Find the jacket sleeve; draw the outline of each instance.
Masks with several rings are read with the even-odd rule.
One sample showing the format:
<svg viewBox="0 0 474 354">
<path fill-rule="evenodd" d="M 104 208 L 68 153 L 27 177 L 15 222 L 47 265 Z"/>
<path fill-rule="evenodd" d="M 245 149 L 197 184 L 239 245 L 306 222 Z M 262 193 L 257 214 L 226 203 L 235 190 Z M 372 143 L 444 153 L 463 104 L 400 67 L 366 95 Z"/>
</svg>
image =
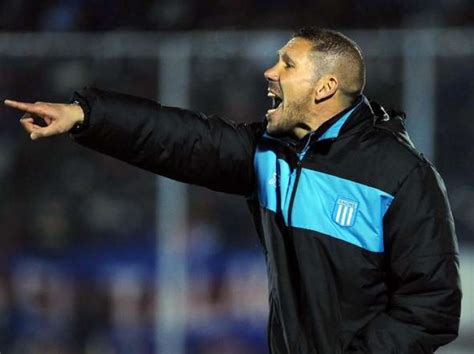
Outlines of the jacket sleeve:
<svg viewBox="0 0 474 354">
<path fill-rule="evenodd" d="M 386 310 L 378 314 L 355 338 L 351 344 L 350 353 L 378 353 L 382 354 L 397 353 L 432 353 L 440 346 L 448 343 L 457 337 L 459 324 L 462 292 L 460 287 L 458 249 L 453 220 L 443 181 L 434 168 L 429 163 L 424 163 L 410 172 L 397 193 L 384 219 L 384 236 L 389 302 Z"/>
<path fill-rule="evenodd" d="M 251 193 L 254 187 L 253 157 L 257 138 L 262 128 L 263 123 L 237 124 L 215 117 L 207 117 L 201 113 L 183 109 L 163 106 L 153 101 L 133 96 L 91 88 L 87 88 L 75 93 L 72 100 L 77 102 L 84 108 L 87 123 L 84 128 L 71 130 L 70 135 L 78 144 L 111 156 L 148 171 L 180 181 L 207 187 L 214 190 L 236 194 L 247 195 Z"/>
</svg>

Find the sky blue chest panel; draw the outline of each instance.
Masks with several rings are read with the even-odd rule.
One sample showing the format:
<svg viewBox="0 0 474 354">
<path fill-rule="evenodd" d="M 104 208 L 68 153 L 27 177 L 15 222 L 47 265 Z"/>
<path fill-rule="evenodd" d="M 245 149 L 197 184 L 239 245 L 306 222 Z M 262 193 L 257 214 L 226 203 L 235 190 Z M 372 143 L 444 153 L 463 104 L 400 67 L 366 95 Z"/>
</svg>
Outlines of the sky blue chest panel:
<svg viewBox="0 0 474 354">
<path fill-rule="evenodd" d="M 291 212 L 291 225 L 289 225 L 289 212 L 291 195 L 295 186 L 296 176 L 296 169 L 292 169 L 286 161 L 277 158 L 273 150 L 258 147 L 255 155 L 254 166 L 256 172 L 259 203 L 262 207 L 282 215 L 284 221 L 287 226 L 311 230 L 336 238 L 373 252 L 383 252 L 384 248 L 383 237 L 383 218 L 393 199 L 391 195 L 378 189 L 346 179 L 313 170 L 302 168 Z"/>
</svg>

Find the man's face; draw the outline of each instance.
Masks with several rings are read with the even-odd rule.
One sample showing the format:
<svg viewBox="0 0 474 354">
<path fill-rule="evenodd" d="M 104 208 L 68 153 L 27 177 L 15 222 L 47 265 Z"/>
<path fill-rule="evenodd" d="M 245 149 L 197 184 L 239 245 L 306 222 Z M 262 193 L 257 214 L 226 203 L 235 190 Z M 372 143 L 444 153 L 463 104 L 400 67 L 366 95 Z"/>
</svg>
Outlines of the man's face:
<svg viewBox="0 0 474 354">
<path fill-rule="evenodd" d="M 272 98 L 273 103 L 272 108 L 267 111 L 267 133 L 274 135 L 279 135 L 292 132 L 299 126 L 301 127 L 310 115 L 313 102 L 313 93 L 316 80 L 316 70 L 314 62 L 310 55 L 312 47 L 312 43 L 308 40 L 296 37 L 292 39 L 283 47 L 278 52 L 278 61 L 274 66 L 266 70 L 264 75 L 268 82 L 268 96 Z"/>
</svg>

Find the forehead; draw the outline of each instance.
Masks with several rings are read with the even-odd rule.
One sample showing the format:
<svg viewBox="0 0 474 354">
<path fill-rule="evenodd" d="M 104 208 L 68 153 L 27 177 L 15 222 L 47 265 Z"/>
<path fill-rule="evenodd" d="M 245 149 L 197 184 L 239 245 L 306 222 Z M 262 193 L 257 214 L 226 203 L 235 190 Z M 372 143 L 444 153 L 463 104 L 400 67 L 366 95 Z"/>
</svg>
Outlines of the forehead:
<svg viewBox="0 0 474 354">
<path fill-rule="evenodd" d="M 313 45 L 311 41 L 304 38 L 296 37 L 291 39 L 278 51 L 280 55 L 287 54 L 293 56 L 304 57 L 311 52 Z"/>
</svg>

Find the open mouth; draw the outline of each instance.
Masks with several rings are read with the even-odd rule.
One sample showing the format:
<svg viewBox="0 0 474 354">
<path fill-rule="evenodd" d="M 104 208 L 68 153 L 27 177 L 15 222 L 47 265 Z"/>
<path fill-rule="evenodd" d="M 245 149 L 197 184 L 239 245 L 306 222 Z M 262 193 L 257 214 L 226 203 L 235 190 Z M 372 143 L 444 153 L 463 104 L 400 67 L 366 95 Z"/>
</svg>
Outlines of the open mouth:
<svg viewBox="0 0 474 354">
<path fill-rule="evenodd" d="M 275 111 L 279 108 L 283 100 L 279 95 L 272 91 L 268 90 L 268 92 L 267 96 L 271 98 L 271 108 L 267 111 L 269 114 Z"/>
</svg>

